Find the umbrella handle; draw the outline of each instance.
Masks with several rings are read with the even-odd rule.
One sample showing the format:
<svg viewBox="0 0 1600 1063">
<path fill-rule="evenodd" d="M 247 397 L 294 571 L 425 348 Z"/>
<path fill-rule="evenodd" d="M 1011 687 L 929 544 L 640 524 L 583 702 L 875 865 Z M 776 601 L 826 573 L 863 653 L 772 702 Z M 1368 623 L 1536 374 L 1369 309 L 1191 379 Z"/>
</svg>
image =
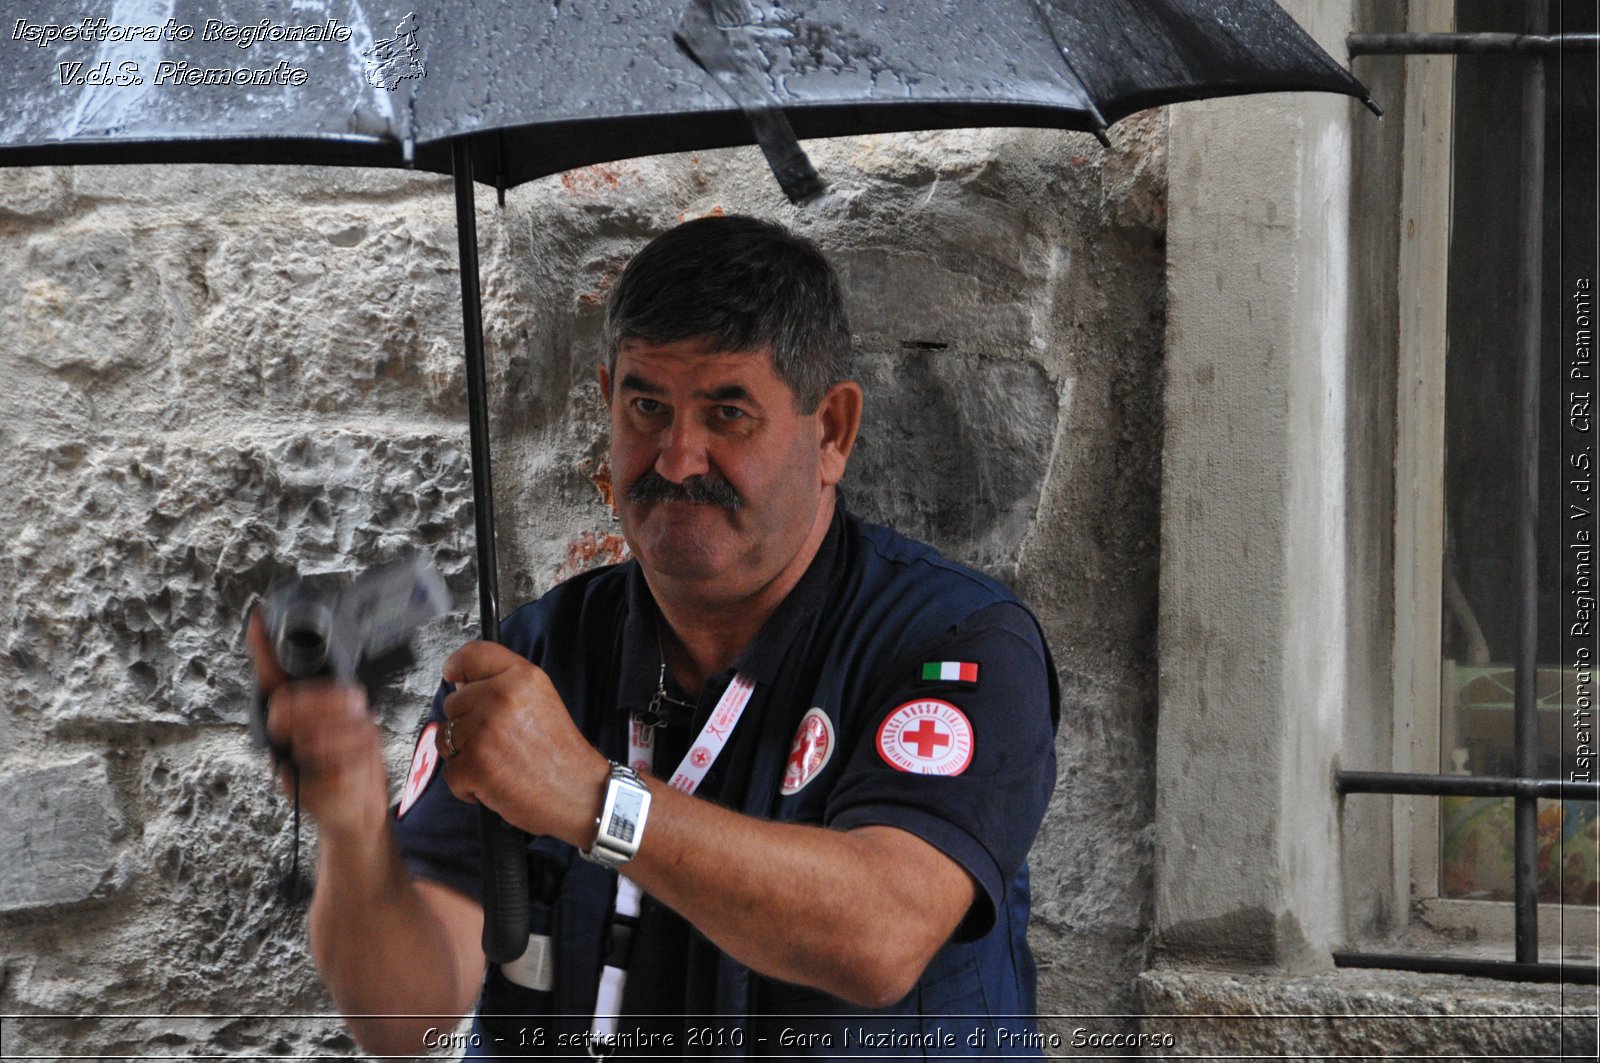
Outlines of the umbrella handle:
<svg viewBox="0 0 1600 1063">
<path fill-rule="evenodd" d="M 491 469 L 472 166 L 468 143 L 463 137 L 452 140 L 468 392 L 470 442 L 481 631 L 483 640 L 499 643 L 498 607 Z M 482 856 L 484 924 L 482 944 L 488 961 L 503 964 L 516 960 L 527 949 L 530 926 L 528 836 L 486 807 L 479 806 L 479 833 Z"/>
<path fill-rule="evenodd" d="M 493 963 L 506 964 L 518 959 L 528 947 L 530 928 L 529 874 L 526 834 L 489 809 L 479 806 L 479 832 L 484 872 L 483 897 L 484 918 L 482 944 L 486 958 Z"/>
</svg>

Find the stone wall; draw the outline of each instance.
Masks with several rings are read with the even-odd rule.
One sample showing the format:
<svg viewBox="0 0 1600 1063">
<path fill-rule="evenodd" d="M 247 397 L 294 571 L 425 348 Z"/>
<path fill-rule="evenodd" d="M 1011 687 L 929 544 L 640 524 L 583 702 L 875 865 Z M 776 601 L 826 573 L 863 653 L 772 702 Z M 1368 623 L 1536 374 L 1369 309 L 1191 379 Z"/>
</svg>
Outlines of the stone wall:
<svg viewBox="0 0 1600 1063">
<path fill-rule="evenodd" d="M 446 181 L 426 175 L 324 170 L 141 167 L 0 172 L 0 491 L 4 490 L 0 676 L 11 696 L 0 718 L 0 1013 L 59 1016 L 7 1022 L 2 1053 L 347 1054 L 351 1049 L 306 957 L 303 913 L 277 899 L 291 816 L 244 735 L 248 690 L 241 635 L 247 609 L 273 578 L 291 569 L 348 574 L 409 547 L 425 549 L 445 572 L 459 610 L 426 638 L 420 668 L 384 695 L 391 761 L 403 762 L 442 655 L 474 631 L 475 602 L 453 201 Z M 1084 136 L 1018 131 L 864 138 L 810 146 L 832 190 L 812 208 L 789 208 L 752 150 L 597 166 L 509 191 L 504 209 L 480 192 L 479 222 L 495 445 L 502 599 L 508 607 L 623 549 L 608 512 L 603 413 L 593 372 L 601 300 L 629 253 L 678 219 L 731 210 L 774 215 L 820 240 L 845 277 L 868 398 L 867 425 L 847 483 L 850 504 L 1012 582 L 1045 621 L 1066 695 L 1059 788 L 1033 858 L 1042 1011 L 1131 1013 L 1149 941 L 1166 121 L 1159 113 L 1122 123 L 1108 152 Z"/>
</svg>

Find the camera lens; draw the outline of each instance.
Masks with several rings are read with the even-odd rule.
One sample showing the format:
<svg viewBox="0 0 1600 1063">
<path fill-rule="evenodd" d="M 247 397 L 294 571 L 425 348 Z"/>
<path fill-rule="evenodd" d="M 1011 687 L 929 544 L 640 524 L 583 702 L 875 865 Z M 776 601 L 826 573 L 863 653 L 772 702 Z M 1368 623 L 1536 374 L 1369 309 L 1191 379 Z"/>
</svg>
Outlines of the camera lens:
<svg viewBox="0 0 1600 1063">
<path fill-rule="evenodd" d="M 320 674 L 327 668 L 332 620 L 332 611 L 325 603 L 309 597 L 302 597 L 286 605 L 274 639 L 274 648 L 277 658 L 287 674 L 293 678 L 306 678 Z"/>
</svg>

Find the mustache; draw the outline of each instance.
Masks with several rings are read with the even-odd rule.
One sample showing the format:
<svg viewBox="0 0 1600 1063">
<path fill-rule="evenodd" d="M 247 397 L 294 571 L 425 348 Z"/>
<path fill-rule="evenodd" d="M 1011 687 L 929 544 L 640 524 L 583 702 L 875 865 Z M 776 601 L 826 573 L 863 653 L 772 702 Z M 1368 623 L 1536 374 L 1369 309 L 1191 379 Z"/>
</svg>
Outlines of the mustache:
<svg viewBox="0 0 1600 1063">
<path fill-rule="evenodd" d="M 744 501 L 735 488 L 725 479 L 714 473 L 692 476 L 679 483 L 671 482 L 651 468 L 644 473 L 628 488 L 627 497 L 630 502 L 640 504 L 675 502 L 699 505 L 713 505 L 732 512 L 739 511 Z"/>
</svg>

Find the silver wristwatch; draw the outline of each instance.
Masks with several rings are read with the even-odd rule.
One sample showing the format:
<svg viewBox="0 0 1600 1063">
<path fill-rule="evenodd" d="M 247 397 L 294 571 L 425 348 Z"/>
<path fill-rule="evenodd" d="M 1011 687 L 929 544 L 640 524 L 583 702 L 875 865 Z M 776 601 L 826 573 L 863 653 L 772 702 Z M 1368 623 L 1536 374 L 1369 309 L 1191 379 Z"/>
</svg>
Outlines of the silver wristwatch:
<svg viewBox="0 0 1600 1063">
<path fill-rule="evenodd" d="M 617 868 L 631 860 L 637 853 L 650 808 L 651 794 L 639 774 L 630 767 L 612 762 L 602 809 L 596 822 L 597 836 L 591 848 L 580 855 L 609 868 Z"/>
</svg>

